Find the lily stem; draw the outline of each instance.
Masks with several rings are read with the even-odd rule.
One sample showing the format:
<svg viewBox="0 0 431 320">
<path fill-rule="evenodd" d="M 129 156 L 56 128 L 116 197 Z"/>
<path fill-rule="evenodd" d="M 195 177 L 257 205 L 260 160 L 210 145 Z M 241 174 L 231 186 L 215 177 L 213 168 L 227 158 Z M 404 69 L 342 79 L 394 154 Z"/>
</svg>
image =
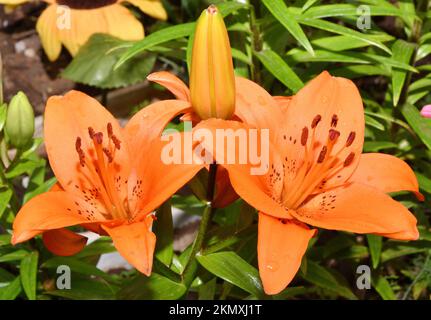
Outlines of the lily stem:
<svg viewBox="0 0 431 320">
<path fill-rule="evenodd" d="M 215 210 L 213 203 L 215 188 L 217 169 L 217 163 L 210 164 L 207 191 L 207 204 L 204 210 L 197 235 L 193 245 L 189 260 L 186 265 L 182 274 L 183 281 L 188 288 L 191 284 L 196 274 L 198 267 L 196 256 L 201 252 L 203 248 L 204 242 L 208 229 L 210 223 Z"/>
<path fill-rule="evenodd" d="M 251 44 L 252 50 L 251 51 L 252 58 L 252 63 L 250 67 L 251 75 L 253 81 L 259 84 L 261 83 L 260 66 L 260 62 L 255 53 L 262 51 L 263 47 L 261 35 L 259 26 L 256 19 L 256 9 L 259 4 L 257 1 L 250 1 L 250 6 L 249 21 L 251 33 Z"/>
</svg>

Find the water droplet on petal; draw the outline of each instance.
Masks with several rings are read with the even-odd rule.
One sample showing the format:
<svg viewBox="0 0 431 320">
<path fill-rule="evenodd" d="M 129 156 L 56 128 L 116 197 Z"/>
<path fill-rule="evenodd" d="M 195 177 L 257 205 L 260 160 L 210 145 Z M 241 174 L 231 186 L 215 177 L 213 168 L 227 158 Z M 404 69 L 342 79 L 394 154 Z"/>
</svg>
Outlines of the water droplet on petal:
<svg viewBox="0 0 431 320">
<path fill-rule="evenodd" d="M 269 270 L 274 272 L 278 270 L 279 266 L 277 262 L 273 261 L 272 261 L 268 263 L 266 267 Z"/>
</svg>

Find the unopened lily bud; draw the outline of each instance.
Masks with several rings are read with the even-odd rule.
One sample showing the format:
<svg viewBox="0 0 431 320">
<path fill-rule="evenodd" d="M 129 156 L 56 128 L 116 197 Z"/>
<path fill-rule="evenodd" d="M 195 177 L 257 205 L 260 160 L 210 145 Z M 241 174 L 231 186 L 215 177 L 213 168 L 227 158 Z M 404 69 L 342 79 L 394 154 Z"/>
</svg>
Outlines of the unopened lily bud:
<svg viewBox="0 0 431 320">
<path fill-rule="evenodd" d="M 34 132 L 34 114 L 33 109 L 26 95 L 22 92 L 18 92 L 12 99 L 9 104 L 7 111 L 5 127 L 5 132 L 9 139 L 12 145 L 17 148 L 22 148 L 29 144 L 32 139 Z"/>
<path fill-rule="evenodd" d="M 212 118 L 230 119 L 234 113 L 235 107 L 235 82 L 233 64 L 230 45 L 227 31 L 221 14 L 215 6 L 211 5 L 208 9 L 204 10 L 197 22 L 194 40 L 191 65 L 190 82 L 191 100 L 193 108 L 202 120 Z"/>
</svg>

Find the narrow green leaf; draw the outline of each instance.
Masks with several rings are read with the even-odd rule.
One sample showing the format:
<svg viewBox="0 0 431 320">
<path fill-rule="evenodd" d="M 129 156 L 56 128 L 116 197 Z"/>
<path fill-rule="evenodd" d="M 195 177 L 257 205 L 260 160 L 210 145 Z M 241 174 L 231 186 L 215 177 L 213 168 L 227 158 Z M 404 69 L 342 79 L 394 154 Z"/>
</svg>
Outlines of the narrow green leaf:
<svg viewBox="0 0 431 320">
<path fill-rule="evenodd" d="M 397 61 L 402 63 L 409 64 L 412 56 L 414 52 L 415 46 L 409 43 L 402 40 L 397 40 L 392 47 L 392 51 L 393 53 L 392 58 Z M 407 71 L 402 69 L 392 68 L 392 81 L 393 103 L 394 107 L 397 105 L 402 92 L 406 77 L 407 77 Z"/>
<path fill-rule="evenodd" d="M 29 252 L 25 250 L 21 249 L 17 250 L 0 256 L 0 262 L 18 261 L 21 260 L 28 255 Z"/>
<path fill-rule="evenodd" d="M 303 14 L 303 17 L 314 19 L 330 17 L 345 16 L 357 16 L 362 14 L 358 9 L 358 5 L 348 4 L 329 4 L 325 5 L 315 6 L 311 8 Z M 389 7 L 368 6 L 370 15 L 373 16 L 395 16 L 402 17 L 406 14 L 399 9 L 393 6 Z M 414 13 L 412 16 L 414 17 Z"/>
<path fill-rule="evenodd" d="M 301 9 L 303 13 L 304 12 L 306 11 L 311 7 L 315 4 L 315 3 L 319 1 L 320 0 L 307 0 L 304 5 L 303 5 Z"/>
<path fill-rule="evenodd" d="M 289 32 L 312 56 L 314 54 L 313 49 L 307 37 L 299 24 L 295 19 L 294 15 L 289 12 L 288 8 L 283 0 L 262 0 L 263 3 L 271 13 Z"/>
<path fill-rule="evenodd" d="M 157 238 L 155 253 L 156 258 L 164 264 L 169 267 L 172 261 L 173 253 L 173 224 L 171 208 L 171 202 L 172 201 L 168 200 L 158 209 L 156 215 L 157 219 L 154 224 L 154 233 L 156 234 Z"/>
<path fill-rule="evenodd" d="M 382 298 L 384 300 L 396 300 L 396 297 L 387 279 L 380 275 L 376 275 L 378 276 L 372 277 L 372 282 L 371 280 L 372 285 L 378 293 Z"/>
<path fill-rule="evenodd" d="M 335 23 L 319 19 L 314 19 L 304 18 L 300 16 L 295 16 L 295 17 L 299 23 L 330 32 L 337 34 L 343 35 L 350 36 L 357 39 L 362 40 L 385 51 L 390 54 L 391 53 L 390 49 L 380 42 L 375 40 L 367 35 L 352 29 L 343 26 Z"/>
<path fill-rule="evenodd" d="M 282 58 L 276 53 L 269 49 L 267 49 L 260 52 L 257 52 L 256 55 L 265 67 L 281 82 L 287 87 L 295 93 L 301 89 L 304 85 L 300 78 L 296 74 Z"/>
<path fill-rule="evenodd" d="M 0 187 L 0 219 L 7 208 L 9 203 L 9 202 L 13 195 L 13 191 L 10 189 L 6 187 Z"/>
<path fill-rule="evenodd" d="M 130 281 L 123 286 L 118 293 L 117 297 L 118 299 L 133 300 L 173 300 L 178 299 L 185 294 L 187 288 L 183 284 L 175 282 L 158 274 L 153 272 L 150 277 L 140 275 Z"/>
<path fill-rule="evenodd" d="M 367 240 L 373 266 L 374 270 L 378 267 L 380 260 L 381 253 L 382 247 L 382 237 L 380 236 L 370 234 L 368 235 L 367 236 Z"/>
<path fill-rule="evenodd" d="M 353 38 L 351 36 L 341 35 L 337 35 L 335 36 L 324 37 L 320 38 L 311 40 L 313 47 L 319 47 L 328 50 L 337 52 L 342 51 L 360 48 L 369 46 L 371 44 L 361 39 Z M 369 35 L 368 37 L 377 41 L 383 42 L 392 40 L 394 38 L 391 36 L 383 33 L 381 34 Z"/>
<path fill-rule="evenodd" d="M 422 141 L 427 147 L 427 148 L 431 150 L 431 119 L 427 119 L 422 117 L 418 109 L 414 106 L 408 103 L 406 103 L 401 107 L 401 111 L 407 121 Z"/>
<path fill-rule="evenodd" d="M 397 148 L 398 147 L 397 144 L 394 143 L 389 141 L 366 141 L 364 144 L 364 151 L 367 152 L 378 152 L 382 150 L 389 149 Z"/>
<path fill-rule="evenodd" d="M 29 300 L 35 300 L 36 298 L 37 275 L 38 267 L 38 259 L 39 255 L 37 251 L 33 251 L 23 259 L 21 260 L 20 269 L 20 274 L 22 286 Z"/>
<path fill-rule="evenodd" d="M 367 115 L 365 115 L 365 121 L 366 125 L 373 127 L 381 131 L 384 131 L 385 129 L 385 127 L 379 122 L 373 118 Z"/>
<path fill-rule="evenodd" d="M 216 278 L 212 278 L 211 280 L 207 282 L 200 285 L 198 290 L 199 300 L 213 300 L 216 292 Z"/>
<path fill-rule="evenodd" d="M 15 300 L 16 297 L 20 294 L 21 290 L 21 283 L 20 276 L 18 276 L 11 282 L 7 286 L 3 287 L 0 287 L 0 300 Z"/>
<path fill-rule="evenodd" d="M 346 285 L 342 283 L 329 271 L 315 262 L 308 260 L 307 273 L 303 275 L 304 279 L 311 283 L 335 293 L 346 298 L 356 300 L 357 298 L 351 290 Z"/>
<path fill-rule="evenodd" d="M 200 264 L 207 270 L 226 281 L 235 285 L 258 298 L 262 298 L 264 295 L 258 271 L 235 253 L 226 251 L 227 252 L 220 252 L 211 254 L 204 256 L 198 256 L 197 259 Z"/>
</svg>

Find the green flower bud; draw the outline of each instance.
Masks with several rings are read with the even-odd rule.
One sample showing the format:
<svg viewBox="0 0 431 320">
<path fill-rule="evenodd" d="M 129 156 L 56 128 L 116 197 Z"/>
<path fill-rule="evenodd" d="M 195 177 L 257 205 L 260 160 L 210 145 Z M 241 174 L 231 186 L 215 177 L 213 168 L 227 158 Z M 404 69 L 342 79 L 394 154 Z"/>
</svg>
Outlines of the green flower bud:
<svg viewBox="0 0 431 320">
<path fill-rule="evenodd" d="M 28 145 L 31 141 L 34 133 L 34 114 L 33 109 L 26 95 L 22 92 L 18 92 L 12 99 L 9 104 L 7 111 L 5 127 L 5 132 L 9 139 L 11 144 L 15 147 L 19 149 L 23 148 Z"/>
</svg>

